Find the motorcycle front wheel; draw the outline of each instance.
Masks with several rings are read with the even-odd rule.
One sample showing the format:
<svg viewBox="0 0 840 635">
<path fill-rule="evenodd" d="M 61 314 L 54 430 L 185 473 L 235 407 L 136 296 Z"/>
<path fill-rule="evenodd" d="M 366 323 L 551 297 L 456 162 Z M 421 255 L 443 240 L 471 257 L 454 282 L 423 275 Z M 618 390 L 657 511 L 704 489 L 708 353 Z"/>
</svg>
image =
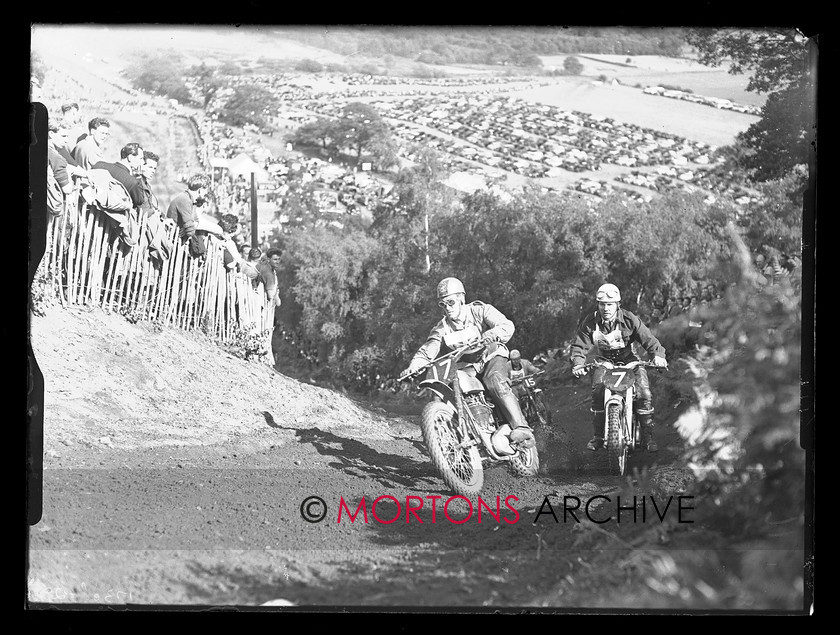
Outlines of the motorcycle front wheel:
<svg viewBox="0 0 840 635">
<path fill-rule="evenodd" d="M 462 447 L 456 433 L 455 413 L 450 405 L 440 402 L 430 402 L 423 409 L 421 424 L 423 437 L 433 463 L 445 483 L 456 493 L 468 497 L 479 493 L 483 487 L 484 475 L 480 456 L 476 446 Z"/>
<path fill-rule="evenodd" d="M 517 476 L 524 477 L 534 476 L 538 474 L 540 466 L 538 452 L 536 446 L 528 449 L 520 449 L 515 455 L 511 457 L 509 462 L 512 470 Z"/>
<path fill-rule="evenodd" d="M 609 470 L 612 475 L 623 476 L 626 469 L 628 450 L 621 423 L 621 412 L 618 404 L 610 404 L 607 409 L 606 415 L 607 419 L 607 427 L 606 450 Z"/>
</svg>

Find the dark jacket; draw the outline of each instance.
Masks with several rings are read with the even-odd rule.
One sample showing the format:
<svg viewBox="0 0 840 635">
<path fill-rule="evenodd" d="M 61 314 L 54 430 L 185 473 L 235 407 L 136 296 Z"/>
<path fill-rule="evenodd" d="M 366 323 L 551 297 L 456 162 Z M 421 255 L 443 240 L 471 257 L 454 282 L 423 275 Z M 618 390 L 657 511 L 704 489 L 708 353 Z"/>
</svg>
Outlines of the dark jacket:
<svg viewBox="0 0 840 635">
<path fill-rule="evenodd" d="M 632 351 L 632 343 L 637 342 L 651 356 L 665 357 L 665 349 L 644 323 L 635 314 L 619 307 L 612 330 L 606 327 L 597 311 L 583 319 L 579 326 L 570 350 L 570 357 L 572 366 L 585 364 L 586 355 L 593 346 L 597 348 L 598 354 L 615 362 L 626 362 L 639 359 Z"/>
<path fill-rule="evenodd" d="M 93 165 L 93 169 L 105 169 L 118 181 L 124 185 L 130 196 L 134 207 L 137 208 L 141 206 L 144 200 L 144 195 L 142 187 L 138 179 L 131 173 L 127 167 L 120 163 L 112 163 L 101 161 Z"/>
</svg>

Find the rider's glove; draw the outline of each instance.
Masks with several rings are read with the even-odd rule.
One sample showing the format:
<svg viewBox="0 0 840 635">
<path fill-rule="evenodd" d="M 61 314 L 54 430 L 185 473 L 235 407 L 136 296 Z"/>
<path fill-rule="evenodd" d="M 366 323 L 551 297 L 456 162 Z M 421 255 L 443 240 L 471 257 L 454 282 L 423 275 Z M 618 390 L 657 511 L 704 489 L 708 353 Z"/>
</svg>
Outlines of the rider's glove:
<svg viewBox="0 0 840 635">
<path fill-rule="evenodd" d="M 415 359 L 411 361 L 408 367 L 399 374 L 399 379 L 402 379 L 417 372 L 426 365 L 423 361 Z"/>
<path fill-rule="evenodd" d="M 480 342 L 482 344 L 489 344 L 498 342 L 499 340 L 497 335 L 491 332 L 487 332 L 482 335 Z"/>
<path fill-rule="evenodd" d="M 573 376 L 577 378 L 581 377 L 585 375 L 587 371 L 583 365 L 579 365 L 572 368 L 572 372 Z"/>
<path fill-rule="evenodd" d="M 664 357 L 654 356 L 654 358 L 653 362 L 656 367 L 661 368 L 667 368 L 667 362 L 665 358 Z"/>
</svg>

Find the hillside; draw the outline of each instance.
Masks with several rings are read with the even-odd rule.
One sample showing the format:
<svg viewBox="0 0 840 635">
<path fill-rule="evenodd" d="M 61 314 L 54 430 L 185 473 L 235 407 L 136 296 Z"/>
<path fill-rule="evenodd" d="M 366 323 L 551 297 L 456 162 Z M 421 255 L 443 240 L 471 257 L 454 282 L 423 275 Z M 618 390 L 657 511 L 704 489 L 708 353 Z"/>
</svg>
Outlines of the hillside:
<svg viewBox="0 0 840 635">
<path fill-rule="evenodd" d="M 690 491 L 690 473 L 672 463 L 681 443 L 671 424 L 675 414 L 662 415 L 658 435 L 662 451 L 654 458 L 641 454 L 631 461 L 635 476 L 625 482 L 605 474 L 600 457 L 582 451 L 588 435 L 588 390 L 577 384 L 544 383 L 546 400 L 555 420 L 551 429 L 537 431 L 543 473 L 530 479 L 513 478 L 504 467 L 489 467 L 481 499 L 511 501 L 501 520 L 449 522 L 425 509 L 403 523 L 396 505 L 410 497 L 451 496 L 432 467 L 421 440 L 414 407 L 400 417 L 323 387 L 298 382 L 257 361 L 246 362 L 217 347 L 203 335 L 137 323 L 93 309 L 64 309 L 54 304 L 32 319 L 31 345 L 44 379 L 43 513 L 28 536 L 28 600 L 38 605 L 305 606 L 470 607 L 490 610 L 574 608 L 795 610 L 798 593 L 771 569 L 801 563 L 802 551 L 790 546 L 790 532 L 779 526 L 778 545 L 737 544 L 713 527 L 654 519 L 620 523 L 572 522 L 562 511 L 563 500 L 645 496 L 661 500 Z M 334 521 L 342 497 L 355 509 L 357 502 L 385 497 L 376 517 L 400 521 Z M 312 524 L 301 519 L 301 501 L 313 495 L 323 497 L 329 512 L 327 522 Z M 761 573 L 751 588 L 743 588 L 739 577 L 744 561 Z M 466 511 L 457 500 L 446 516 L 462 520 Z M 538 514 L 549 499 L 561 518 Z"/>
</svg>

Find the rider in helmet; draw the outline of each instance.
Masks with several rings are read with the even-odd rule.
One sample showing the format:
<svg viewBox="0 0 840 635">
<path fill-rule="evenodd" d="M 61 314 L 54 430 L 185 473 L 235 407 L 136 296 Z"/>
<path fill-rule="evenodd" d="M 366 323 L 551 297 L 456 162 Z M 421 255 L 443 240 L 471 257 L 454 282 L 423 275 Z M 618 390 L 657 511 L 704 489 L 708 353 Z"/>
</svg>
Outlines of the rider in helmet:
<svg viewBox="0 0 840 635">
<path fill-rule="evenodd" d="M 442 346 L 452 349 L 479 338 L 490 343 L 484 352 L 462 358 L 475 367 L 478 377 L 483 383 L 495 404 L 500 408 L 504 418 L 513 428 L 509 439 L 523 447 L 533 447 L 536 440 L 521 411 L 518 399 L 511 387 L 509 353 L 505 344 L 514 334 L 514 324 L 496 308 L 480 301 L 465 303 L 465 288 L 459 279 L 449 277 L 438 283 L 436 295 L 443 317 L 432 329 L 426 341 L 418 350 L 405 370 L 400 375 L 400 379 L 417 372 L 437 357 Z"/>
<path fill-rule="evenodd" d="M 585 317 L 579 325 L 575 339 L 571 346 L 572 373 L 576 378 L 585 375 L 584 364 L 587 353 L 594 344 L 599 355 L 615 363 L 627 363 L 638 359 L 632 349 L 633 341 L 641 345 L 652 358 L 656 367 L 666 367 L 665 349 L 644 323 L 634 314 L 622 308 L 620 291 L 615 285 L 607 283 L 599 288 L 596 295 L 597 311 Z M 652 397 L 645 367 L 638 367 L 634 369 L 636 375 L 634 408 L 640 425 L 641 443 L 650 452 L 658 452 L 658 447 L 652 436 L 653 422 L 652 416 L 653 412 Z M 603 446 L 604 412 L 604 388 L 602 382 L 605 369 L 597 366 L 593 371 L 591 409 L 593 413 L 593 437 L 586 447 L 594 451 Z"/>
<path fill-rule="evenodd" d="M 511 379 L 514 380 L 537 373 L 539 369 L 527 359 L 522 358 L 520 351 L 517 349 L 511 349 L 509 355 L 511 366 Z M 527 393 L 525 386 L 521 382 L 513 386 L 514 390 L 520 397 Z"/>
</svg>

